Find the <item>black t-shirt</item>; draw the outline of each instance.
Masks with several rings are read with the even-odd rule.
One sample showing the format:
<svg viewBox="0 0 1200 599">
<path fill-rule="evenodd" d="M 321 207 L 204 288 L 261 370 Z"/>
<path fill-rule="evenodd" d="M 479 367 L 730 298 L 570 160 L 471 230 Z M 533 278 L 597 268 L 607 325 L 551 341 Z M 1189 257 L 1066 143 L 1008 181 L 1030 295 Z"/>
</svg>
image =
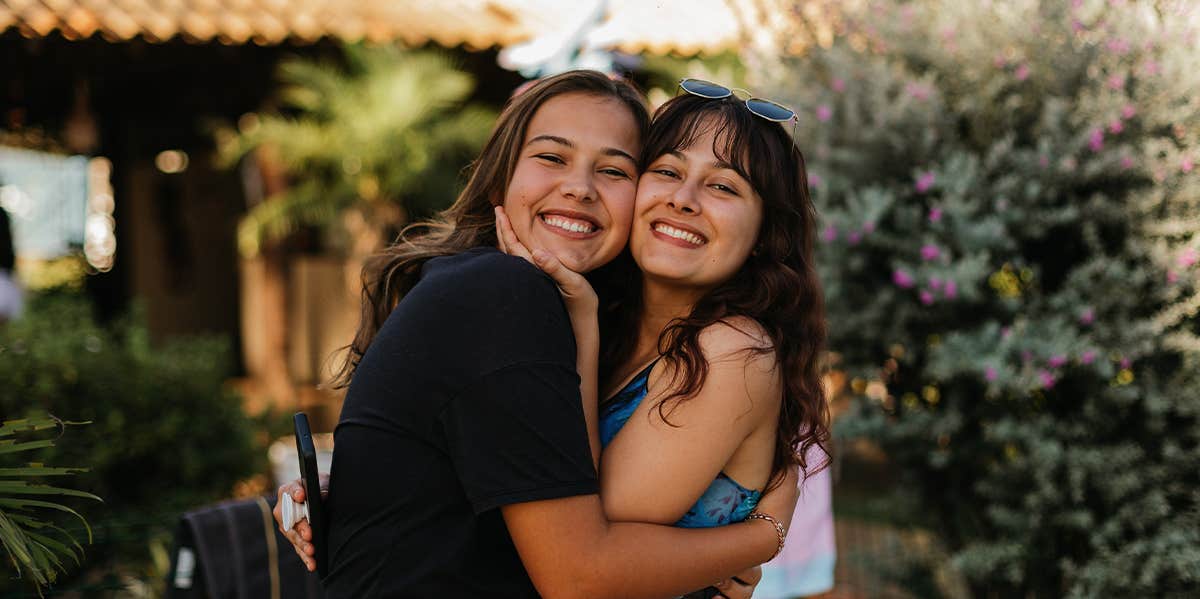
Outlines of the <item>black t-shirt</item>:
<svg viewBox="0 0 1200 599">
<path fill-rule="evenodd" d="M 336 430 L 327 513 L 329 520 L 329 572 L 324 581 L 330 599 L 392 597 L 537 597 L 505 526 L 499 506 L 598 492 L 598 484 L 588 445 L 575 366 L 576 351 L 568 317 L 554 282 L 529 263 L 491 248 L 476 248 L 458 255 L 429 260 L 418 283 L 391 314 L 357 367 Z"/>
</svg>

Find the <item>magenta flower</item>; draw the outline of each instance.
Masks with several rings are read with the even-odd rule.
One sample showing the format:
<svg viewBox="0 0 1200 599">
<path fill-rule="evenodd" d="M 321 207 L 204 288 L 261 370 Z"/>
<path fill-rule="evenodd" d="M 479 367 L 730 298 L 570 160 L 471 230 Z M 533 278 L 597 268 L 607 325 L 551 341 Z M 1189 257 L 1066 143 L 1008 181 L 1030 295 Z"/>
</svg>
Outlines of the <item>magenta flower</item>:
<svg viewBox="0 0 1200 599">
<path fill-rule="evenodd" d="M 927 306 L 933 304 L 934 298 L 933 293 L 926 289 L 922 289 L 919 293 L 919 299 L 922 304 Z"/>
<path fill-rule="evenodd" d="M 1025 81 L 1028 77 L 1030 73 L 1030 69 L 1027 64 L 1022 63 L 1020 66 L 1018 66 L 1014 74 L 1018 82 L 1019 81 Z"/>
<path fill-rule="evenodd" d="M 1127 369 L 1131 367 L 1131 362 L 1129 358 L 1123 357 L 1119 362 L 1121 369 Z"/>
<path fill-rule="evenodd" d="M 819 121 L 824 122 L 829 121 L 832 116 L 832 109 L 828 106 L 823 104 L 818 106 L 816 110 L 816 116 Z"/>
<path fill-rule="evenodd" d="M 1059 368 L 1063 366 L 1067 363 L 1068 359 L 1065 355 L 1056 355 L 1051 357 L 1048 361 L 1048 365 L 1052 368 Z"/>
<path fill-rule="evenodd" d="M 826 242 L 832 242 L 836 240 L 838 236 L 838 232 L 835 226 L 829 224 L 823 231 L 822 235 L 822 239 Z"/>
<path fill-rule="evenodd" d="M 873 233 L 876 229 L 876 223 L 869 221 L 864 223 L 862 227 L 862 232 L 865 234 L 869 234 Z"/>
<path fill-rule="evenodd" d="M 1098 152 L 1102 150 L 1104 146 L 1104 133 L 1102 128 L 1094 128 L 1089 135 L 1088 147 L 1094 152 Z"/>
<path fill-rule="evenodd" d="M 938 207 L 932 207 L 929 212 L 928 218 L 931 223 L 939 223 L 943 216 L 943 210 Z"/>
<path fill-rule="evenodd" d="M 850 245 L 857 245 L 861 241 L 862 237 L 861 232 L 857 231 L 850 231 L 847 235 L 847 243 Z"/>
<path fill-rule="evenodd" d="M 1011 327 L 1003 327 L 1000 332 L 1002 339 L 1007 339 L 1011 336 L 1012 330 L 1011 332 Z"/>
<path fill-rule="evenodd" d="M 1109 51 L 1119 55 L 1122 55 L 1126 53 L 1130 50 L 1130 44 L 1125 40 L 1121 38 L 1114 38 L 1106 41 L 1106 47 Z"/>
<path fill-rule="evenodd" d="M 1087 350 L 1081 354 L 1080 359 L 1081 363 L 1087 365 L 1093 363 L 1096 357 L 1096 352 L 1092 350 Z"/>
<path fill-rule="evenodd" d="M 810 188 L 816 188 L 820 186 L 822 182 L 822 179 L 819 174 L 815 173 L 808 173 L 808 184 Z"/>
<path fill-rule="evenodd" d="M 1127 120 L 1131 118 L 1136 115 L 1136 109 L 1134 105 L 1130 104 L 1125 104 L 1121 110 L 1121 117 Z"/>
<path fill-rule="evenodd" d="M 926 244 L 921 247 L 920 252 L 922 259 L 926 261 L 934 260 L 940 256 L 940 250 L 937 246 L 930 244 Z"/>
<path fill-rule="evenodd" d="M 1090 325 L 1094 322 L 1095 318 L 1095 314 L 1093 308 L 1089 307 L 1084 309 L 1079 318 L 1080 323 L 1085 326 Z"/>
<path fill-rule="evenodd" d="M 907 289 L 913 287 L 914 283 L 914 279 L 909 273 L 902 269 L 896 269 L 893 273 L 893 277 L 892 277 L 894 284 L 901 288 Z"/>
<path fill-rule="evenodd" d="M 1141 71 L 1144 77 L 1152 77 L 1160 73 L 1160 66 L 1155 60 L 1146 60 L 1141 66 Z"/>
<path fill-rule="evenodd" d="M 985 379 L 990 382 L 995 381 L 998 375 L 997 371 L 993 366 L 989 366 L 985 368 Z"/>
<path fill-rule="evenodd" d="M 917 179 L 915 184 L 915 188 L 918 193 L 924 193 L 931 189 L 935 180 L 935 176 L 932 171 L 928 171 L 921 174 Z"/>
<path fill-rule="evenodd" d="M 952 299 L 956 298 L 957 294 L 957 286 L 955 280 L 947 280 L 944 287 L 943 294 L 946 299 Z"/>
<path fill-rule="evenodd" d="M 1182 268 L 1189 268 L 1197 263 L 1197 252 L 1195 248 L 1189 247 L 1183 250 L 1177 258 L 1177 264 Z"/>
<path fill-rule="evenodd" d="M 1179 274 L 1172 270 L 1168 270 L 1166 277 L 1168 284 L 1173 284 L 1179 281 Z"/>
<path fill-rule="evenodd" d="M 1181 162 L 1180 167 L 1181 171 L 1185 173 L 1190 173 L 1194 167 L 1194 163 L 1191 157 L 1184 157 Z"/>
<path fill-rule="evenodd" d="M 1045 370 L 1040 370 L 1037 375 L 1040 383 L 1043 389 L 1052 389 L 1056 382 L 1057 382 L 1054 376 L 1049 372 Z"/>
<path fill-rule="evenodd" d="M 1123 156 L 1120 161 L 1120 165 L 1123 170 L 1126 170 L 1130 168 L 1134 165 L 1134 161 L 1132 157 L 1127 156 Z"/>
<path fill-rule="evenodd" d="M 1118 134 L 1122 132 L 1124 126 L 1121 120 L 1117 119 L 1110 122 L 1108 126 L 1109 132 L 1113 134 Z"/>
<path fill-rule="evenodd" d="M 1002 68 L 1006 66 L 1008 62 L 1006 57 L 1002 54 L 998 54 L 993 58 L 993 63 L 996 68 Z"/>
<path fill-rule="evenodd" d="M 941 290 L 943 283 L 940 277 L 935 276 L 930 278 L 928 283 L 930 288 L 935 291 Z"/>
<path fill-rule="evenodd" d="M 834 78 L 831 85 L 832 89 L 836 92 L 843 92 L 845 89 L 845 81 L 840 78 Z"/>
<path fill-rule="evenodd" d="M 929 99 L 931 92 L 930 88 L 922 84 L 916 83 L 907 83 L 905 89 L 907 94 L 918 100 L 924 101 Z"/>
<path fill-rule="evenodd" d="M 1114 74 L 1109 77 L 1107 81 L 1108 87 L 1113 90 L 1120 90 L 1124 88 L 1126 83 L 1126 79 L 1125 76 L 1118 74 Z"/>
</svg>

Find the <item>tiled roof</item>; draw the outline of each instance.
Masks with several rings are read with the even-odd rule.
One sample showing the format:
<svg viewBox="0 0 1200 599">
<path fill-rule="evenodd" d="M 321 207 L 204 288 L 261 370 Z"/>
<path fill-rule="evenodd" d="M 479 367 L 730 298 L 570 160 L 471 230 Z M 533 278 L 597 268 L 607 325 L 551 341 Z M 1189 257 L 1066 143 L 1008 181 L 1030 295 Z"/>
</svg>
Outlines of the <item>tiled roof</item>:
<svg viewBox="0 0 1200 599">
<path fill-rule="evenodd" d="M 327 37 L 348 41 L 399 42 L 415 46 L 431 41 L 446 46 L 464 45 L 471 48 L 511 45 L 540 35 L 553 34 L 568 26 L 589 3 L 564 0 L 0 0 L 0 32 L 13 28 L 30 38 L 47 36 L 56 31 L 69 40 L 99 36 L 114 42 L 139 37 L 155 42 L 178 38 L 193 42 L 219 41 L 226 44 L 308 42 Z M 767 28 L 799 10 L 835 5 L 827 0 L 608 0 L 607 18 L 587 35 L 593 43 L 630 52 L 697 54 L 731 49 Z"/>
<path fill-rule="evenodd" d="M 327 36 L 348 41 L 401 42 L 414 46 L 431 40 L 446 46 L 465 45 L 476 48 L 511 44 L 528 38 L 560 2 L 550 1 L 422 0 L 0 0 L 0 32 L 14 27 L 27 37 L 44 37 L 56 31 L 68 39 L 81 39 L 97 35 L 114 42 L 139 37 L 155 42 L 178 38 L 194 42 L 218 41 L 229 44 L 257 43 L 267 45 L 288 41 L 310 42 Z M 546 10 L 528 10 L 542 4 Z"/>
</svg>

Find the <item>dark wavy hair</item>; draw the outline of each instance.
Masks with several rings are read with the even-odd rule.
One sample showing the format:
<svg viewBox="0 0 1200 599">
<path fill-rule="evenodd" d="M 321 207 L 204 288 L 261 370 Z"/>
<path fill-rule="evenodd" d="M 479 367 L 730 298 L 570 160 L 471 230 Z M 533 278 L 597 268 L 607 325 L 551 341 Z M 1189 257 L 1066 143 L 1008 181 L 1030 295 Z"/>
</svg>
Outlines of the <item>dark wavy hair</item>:
<svg viewBox="0 0 1200 599">
<path fill-rule="evenodd" d="M 403 228 L 396 243 L 367 259 L 362 270 L 362 308 L 359 327 L 331 383 L 334 388 L 347 387 L 369 345 L 401 298 L 415 285 L 425 262 L 434 257 L 453 255 L 474 247 L 495 246 L 497 242 L 494 219 L 494 206 L 501 205 L 514 171 L 529 123 L 538 109 L 551 98 L 568 93 L 579 93 L 615 99 L 628 108 L 638 127 L 638 142 L 643 140 L 650 121 L 642 94 L 630 83 L 596 71 L 576 70 L 539 80 L 510 99 L 500 115 L 478 158 L 470 165 L 468 182 L 453 204 L 430 221 L 415 223 Z"/>
<path fill-rule="evenodd" d="M 660 334 L 657 349 L 675 373 L 673 392 L 656 406 L 664 420 L 679 403 L 696 396 L 709 371 L 698 341 L 705 327 L 737 317 L 749 317 L 761 325 L 772 345 L 754 352 L 774 354 L 784 382 L 784 396 L 780 413 L 770 488 L 780 483 L 787 466 L 799 465 L 807 477 L 825 467 L 827 459 L 815 468 L 806 461 L 807 452 L 814 444 L 828 453 L 829 424 L 828 408 L 821 378 L 826 326 L 823 297 L 814 262 L 815 211 L 809 197 L 804 158 L 782 126 L 749 113 L 743 101 L 733 98 L 715 100 L 684 94 L 665 103 L 655 114 L 643 151 L 643 167 L 670 151 L 688 148 L 711 127 L 715 127 L 714 155 L 731 164 L 762 198 L 764 214 L 755 249 L 735 275 L 702 297 L 686 318 L 673 320 Z M 636 339 L 641 297 L 641 278 L 627 274 L 621 305 L 612 312 L 602 356 L 602 372 L 612 373 L 630 354 Z"/>
</svg>

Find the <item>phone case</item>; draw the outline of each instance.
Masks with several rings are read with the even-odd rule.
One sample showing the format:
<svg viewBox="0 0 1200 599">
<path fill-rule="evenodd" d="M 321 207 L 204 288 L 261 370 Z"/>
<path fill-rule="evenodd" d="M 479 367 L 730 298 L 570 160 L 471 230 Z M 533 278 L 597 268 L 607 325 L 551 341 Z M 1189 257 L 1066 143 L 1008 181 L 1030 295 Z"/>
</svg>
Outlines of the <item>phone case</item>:
<svg viewBox="0 0 1200 599">
<path fill-rule="evenodd" d="M 301 475 L 305 486 L 309 525 L 312 531 L 312 540 L 315 550 L 316 572 L 322 578 L 326 575 L 327 559 L 326 523 L 324 518 L 323 501 L 321 497 L 316 450 L 307 416 L 304 412 L 299 412 L 294 415 L 295 435 Z"/>
</svg>

